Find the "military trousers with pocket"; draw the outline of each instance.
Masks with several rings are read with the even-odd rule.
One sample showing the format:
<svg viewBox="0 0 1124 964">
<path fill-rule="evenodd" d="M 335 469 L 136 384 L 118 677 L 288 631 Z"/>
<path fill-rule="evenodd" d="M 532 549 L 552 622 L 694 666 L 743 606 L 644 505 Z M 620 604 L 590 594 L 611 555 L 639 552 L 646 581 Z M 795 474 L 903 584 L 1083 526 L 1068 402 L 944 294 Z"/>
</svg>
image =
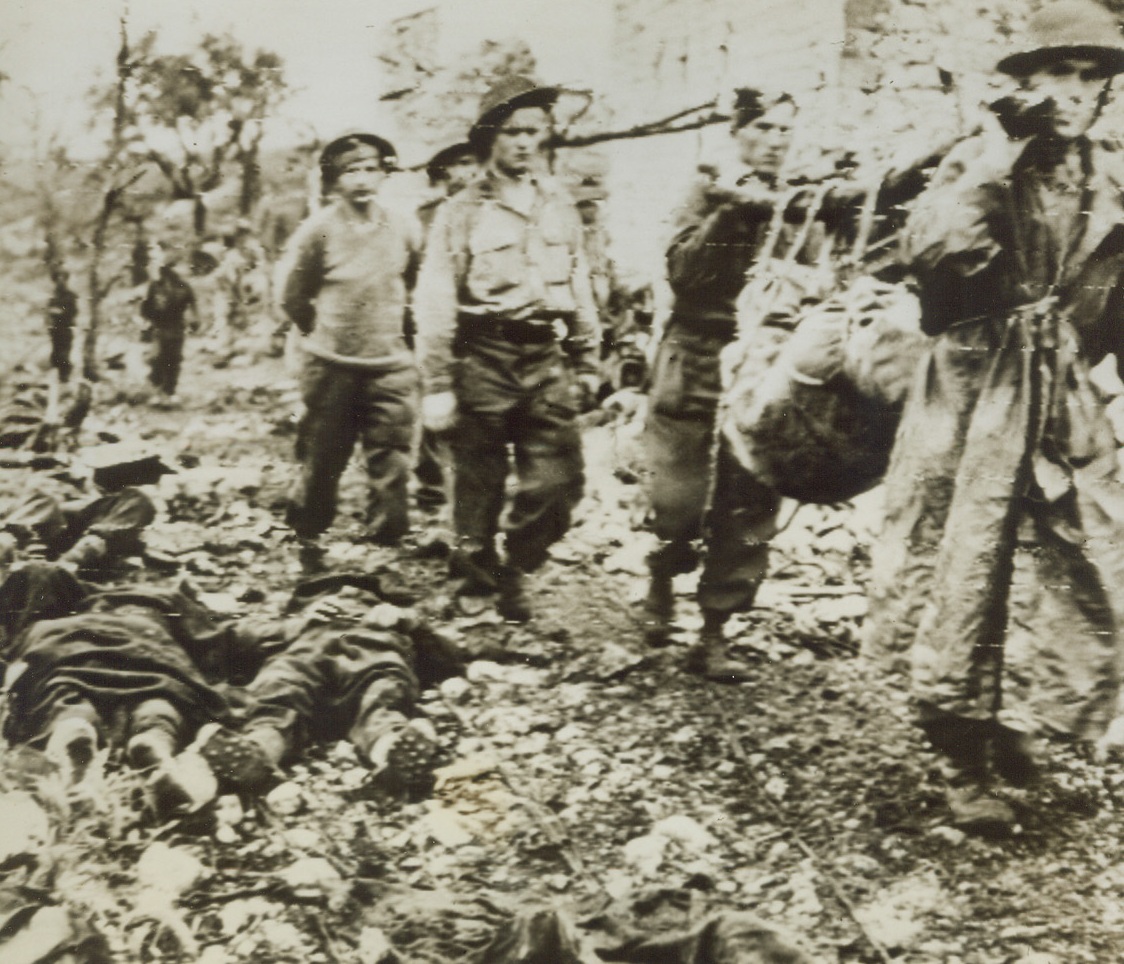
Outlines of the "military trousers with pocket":
<svg viewBox="0 0 1124 964">
<path fill-rule="evenodd" d="M 326 625 L 310 629 L 281 653 L 270 658 L 247 688 L 248 705 L 244 711 L 245 730 L 250 734 L 265 729 L 273 731 L 281 738 L 281 760 L 306 748 L 310 744 L 347 738 L 366 756 L 378 739 L 410 713 L 420 689 L 414 668 L 415 653 L 410 639 L 396 632 L 366 628 L 343 631 Z"/>
<path fill-rule="evenodd" d="M 453 564 L 467 565 L 477 579 L 486 582 L 499 576 L 494 540 L 503 526 L 508 564 L 524 571 L 533 571 L 545 562 L 550 547 L 567 532 L 584 487 L 584 469 L 573 376 L 562 348 L 555 340 L 540 344 L 519 344 L 478 334 L 461 352 L 455 383 L 459 419 L 450 437 L 454 468 L 454 523 L 458 544 Z M 504 518 L 508 477 L 514 462 L 515 489 Z"/>
<path fill-rule="evenodd" d="M 700 539 L 704 548 L 697 600 L 701 609 L 725 615 L 750 609 L 768 566 L 769 541 L 776 533 L 780 497 L 771 487 L 758 480 L 740 464 L 726 446 L 716 441 L 716 421 L 721 392 L 719 354 L 730 338 L 693 331 L 673 320 L 669 325 L 653 366 L 644 443 L 650 475 L 649 488 L 653 530 L 661 543 L 648 559 L 653 575 L 672 576 L 695 570 L 700 558 L 695 545 Z"/>
<path fill-rule="evenodd" d="M 368 483 L 366 517 L 367 534 L 376 541 L 393 543 L 409 529 L 407 489 L 419 389 L 418 371 L 411 363 L 380 371 L 349 367 L 308 355 L 301 376 L 301 389 L 305 412 L 298 429 L 296 455 L 302 467 L 290 495 L 285 518 L 299 537 L 309 539 L 319 536 L 331 525 L 337 510 L 339 483 L 358 439 L 364 452 Z"/>
</svg>

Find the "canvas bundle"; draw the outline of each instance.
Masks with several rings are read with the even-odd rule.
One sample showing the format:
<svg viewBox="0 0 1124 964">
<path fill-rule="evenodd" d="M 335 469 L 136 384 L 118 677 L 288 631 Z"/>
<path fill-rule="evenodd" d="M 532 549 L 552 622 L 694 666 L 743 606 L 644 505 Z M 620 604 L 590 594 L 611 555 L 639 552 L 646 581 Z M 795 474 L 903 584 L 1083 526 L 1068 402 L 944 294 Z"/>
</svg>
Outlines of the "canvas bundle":
<svg viewBox="0 0 1124 964">
<path fill-rule="evenodd" d="M 829 503 L 850 499 L 878 483 L 886 469 L 904 399 L 926 339 L 920 330 L 918 302 L 903 285 L 888 285 L 862 275 L 849 286 L 795 316 L 792 334 L 778 339 L 775 326 L 766 326 L 748 334 L 742 346 L 743 358 L 727 388 L 721 429 L 735 454 L 748 469 L 783 495 L 806 502 Z"/>
</svg>

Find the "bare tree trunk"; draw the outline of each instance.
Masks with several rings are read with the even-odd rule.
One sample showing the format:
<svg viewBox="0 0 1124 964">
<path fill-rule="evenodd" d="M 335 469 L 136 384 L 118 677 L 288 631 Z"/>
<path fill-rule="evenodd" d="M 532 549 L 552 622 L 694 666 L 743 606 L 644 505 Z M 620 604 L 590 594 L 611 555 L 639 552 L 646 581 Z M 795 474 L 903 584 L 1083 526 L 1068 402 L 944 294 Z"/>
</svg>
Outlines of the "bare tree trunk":
<svg viewBox="0 0 1124 964">
<path fill-rule="evenodd" d="M 239 213 L 243 218 L 251 215 L 261 195 L 260 170 L 257 160 L 257 149 L 242 155 L 239 159 L 242 171 L 239 200 Z"/>
<path fill-rule="evenodd" d="M 100 378 L 97 366 L 97 345 L 102 317 L 102 304 L 107 290 L 101 278 L 108 228 L 117 200 L 117 192 L 110 190 L 104 198 L 102 208 L 96 221 L 91 243 L 91 257 L 88 275 L 89 295 L 89 321 L 82 347 L 82 361 L 83 377 L 91 381 L 96 381 Z"/>
<path fill-rule="evenodd" d="M 259 147 L 262 136 L 262 128 L 260 122 L 245 146 L 240 141 L 237 157 L 241 172 L 241 178 L 239 202 L 239 213 L 243 218 L 251 215 L 261 198 L 261 170 L 259 162 Z"/>
<path fill-rule="evenodd" d="M 193 229 L 197 240 L 204 235 L 206 229 L 207 215 L 207 208 L 202 196 L 197 194 L 194 198 L 193 203 Z"/>
<path fill-rule="evenodd" d="M 88 276 L 89 284 L 89 321 L 82 348 L 83 377 L 94 382 L 99 378 L 97 362 L 97 345 L 103 316 L 102 303 L 111 286 L 101 280 L 110 223 L 127 188 L 140 177 L 138 172 L 122 184 L 116 179 L 121 176 L 120 167 L 124 151 L 124 132 L 127 121 L 126 86 L 130 69 L 129 50 L 126 22 L 122 17 L 119 27 L 119 46 L 116 63 L 116 69 L 113 126 L 106 165 L 111 171 L 91 240 L 91 258 Z"/>
</svg>

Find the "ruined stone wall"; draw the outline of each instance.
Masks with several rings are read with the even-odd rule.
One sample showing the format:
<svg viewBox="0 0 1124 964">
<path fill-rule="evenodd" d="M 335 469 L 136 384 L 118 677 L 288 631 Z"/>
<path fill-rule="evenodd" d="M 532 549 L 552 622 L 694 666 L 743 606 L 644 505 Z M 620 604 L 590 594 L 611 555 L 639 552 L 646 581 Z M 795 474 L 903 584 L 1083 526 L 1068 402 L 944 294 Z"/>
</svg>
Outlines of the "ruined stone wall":
<svg viewBox="0 0 1124 964">
<path fill-rule="evenodd" d="M 717 100 L 720 113 L 729 106 L 733 89 L 742 85 L 794 93 L 801 106 L 800 129 L 793 155 L 794 166 L 810 176 L 820 176 L 846 157 L 869 177 L 906 164 L 988 122 L 986 104 L 1002 93 L 1003 80 L 992 69 L 1001 55 L 1024 45 L 1026 21 L 1040 0 L 602 0 L 563 5 L 540 0 L 525 1 L 516 20 L 504 19 L 513 8 L 509 0 L 484 0 L 472 7 L 429 0 L 440 31 L 445 71 L 394 105 L 406 115 L 428 103 L 429 114 L 452 123 L 444 138 L 472 112 L 472 103 L 441 92 L 441 78 L 457 70 L 451 44 L 478 44 L 485 34 L 498 41 L 504 29 L 525 42 L 543 80 L 591 90 L 594 106 L 574 125 L 574 132 L 619 129 L 654 120 Z M 603 170 L 609 199 L 604 205 L 618 263 L 637 280 L 660 275 L 671 215 L 701 164 L 720 166 L 728 161 L 729 139 L 723 124 L 701 130 L 611 143 L 590 152 L 560 152 L 559 167 L 563 172 L 590 166 Z M 446 105 L 456 99 L 457 111 L 432 110 L 434 100 Z M 1111 112 L 1124 117 L 1124 95 Z M 497 16 L 481 19 L 485 7 Z"/>
</svg>

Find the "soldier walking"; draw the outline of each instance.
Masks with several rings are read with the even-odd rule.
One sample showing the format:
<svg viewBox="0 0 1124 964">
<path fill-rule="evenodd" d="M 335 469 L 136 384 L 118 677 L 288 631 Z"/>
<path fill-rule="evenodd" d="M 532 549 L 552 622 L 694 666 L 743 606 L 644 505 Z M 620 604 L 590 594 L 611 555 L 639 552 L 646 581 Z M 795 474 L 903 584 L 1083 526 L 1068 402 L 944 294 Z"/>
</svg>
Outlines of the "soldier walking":
<svg viewBox="0 0 1124 964">
<path fill-rule="evenodd" d="M 175 270 L 171 262 L 162 265 L 157 276 L 150 285 L 140 310 L 142 315 L 151 325 L 154 347 L 150 363 L 150 382 L 166 396 L 173 396 L 176 392 L 182 364 L 185 335 L 188 325 L 194 330 L 199 330 L 195 294 L 192 288 Z"/>
<path fill-rule="evenodd" d="M 558 90 L 513 76 L 486 93 L 469 139 L 485 162 L 481 178 L 442 205 L 432 224 L 415 299 L 419 354 L 424 380 L 423 423 L 430 431 L 453 432 L 455 549 L 450 565 L 464 595 L 499 592 L 498 611 L 512 622 L 532 617 L 522 577 L 544 563 L 550 546 L 567 531 L 584 483 L 581 441 L 575 418 L 584 403 L 596 394 L 598 331 L 579 218 L 569 193 L 547 173 L 545 152 Z M 505 524 L 506 557 L 501 561 L 496 545 L 512 453 L 518 482 Z"/>
</svg>

